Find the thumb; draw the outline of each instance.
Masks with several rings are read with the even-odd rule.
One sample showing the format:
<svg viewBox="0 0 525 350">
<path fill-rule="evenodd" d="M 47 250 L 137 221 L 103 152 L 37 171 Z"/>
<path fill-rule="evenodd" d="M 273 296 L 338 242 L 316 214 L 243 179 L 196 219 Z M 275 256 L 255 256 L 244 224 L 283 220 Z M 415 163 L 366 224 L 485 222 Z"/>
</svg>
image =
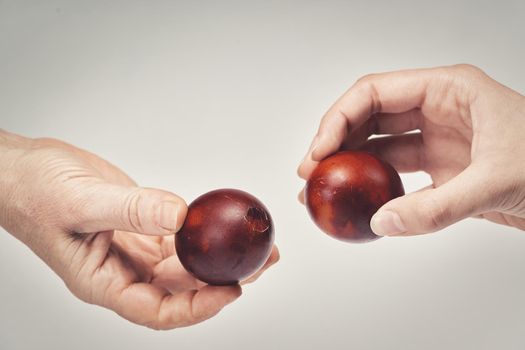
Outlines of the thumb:
<svg viewBox="0 0 525 350">
<path fill-rule="evenodd" d="M 127 187 L 106 183 L 96 185 L 81 196 L 80 213 L 77 213 L 78 225 L 74 228 L 75 232 L 98 232 L 108 230 L 120 230 L 153 235 L 166 235 L 174 233 L 180 229 L 185 219 L 187 211 L 187 205 L 181 197 L 169 192 L 156 189 L 136 187 Z"/>
<path fill-rule="evenodd" d="M 476 215 L 489 210 L 494 206 L 494 199 L 497 191 L 493 183 L 489 183 L 490 179 L 479 175 L 484 173 L 472 165 L 445 184 L 436 188 L 426 189 L 397 198 L 385 204 L 371 219 L 371 229 L 379 236 L 411 235 L 434 232 L 448 226 L 465 218 Z"/>
</svg>

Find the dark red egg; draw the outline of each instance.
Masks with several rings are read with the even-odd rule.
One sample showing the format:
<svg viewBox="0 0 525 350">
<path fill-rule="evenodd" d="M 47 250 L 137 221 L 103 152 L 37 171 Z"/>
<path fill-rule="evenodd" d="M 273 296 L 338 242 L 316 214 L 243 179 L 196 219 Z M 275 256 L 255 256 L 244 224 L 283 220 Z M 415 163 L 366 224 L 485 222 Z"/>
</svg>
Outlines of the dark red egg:
<svg viewBox="0 0 525 350">
<path fill-rule="evenodd" d="M 404 189 L 399 175 L 392 166 L 371 153 L 356 151 L 344 151 L 335 154 L 321 161 L 314 170 L 306 184 L 305 193 L 305 203 L 310 216 L 319 228 L 329 235 L 339 240 L 358 243 L 371 241 L 380 238 L 372 232 L 370 225 L 371 216 L 385 203 L 397 197 L 404 195 Z"/>
<path fill-rule="evenodd" d="M 212 285 L 227 285 L 236 284 L 250 276 L 259 270 L 270 256 L 274 238 L 274 227 L 271 216 L 265 206 L 255 197 L 245 192 L 234 189 L 221 189 L 209 192 L 197 198 L 189 205 L 186 219 L 184 225 L 176 235 L 175 243 L 178 256 L 184 268 L 198 279 Z"/>
</svg>

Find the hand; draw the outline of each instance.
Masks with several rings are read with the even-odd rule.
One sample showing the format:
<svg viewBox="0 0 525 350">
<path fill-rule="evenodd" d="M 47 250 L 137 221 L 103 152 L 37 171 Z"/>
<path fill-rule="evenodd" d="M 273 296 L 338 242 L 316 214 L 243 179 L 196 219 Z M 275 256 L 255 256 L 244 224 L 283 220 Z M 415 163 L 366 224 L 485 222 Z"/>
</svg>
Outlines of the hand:
<svg viewBox="0 0 525 350">
<path fill-rule="evenodd" d="M 183 199 L 169 192 L 138 187 L 128 176 L 114 166 L 92 154 L 59 141 L 50 139 L 32 140 L 0 131 L 0 224 L 9 232 L 26 244 L 60 276 L 71 291 L 82 300 L 111 309 L 130 321 L 156 329 L 167 329 L 194 324 L 215 315 L 226 305 L 240 296 L 241 286 L 215 287 L 198 281 L 185 271 L 175 254 L 173 233 L 180 229 L 188 209 Z M 263 268 L 252 279 L 278 260 L 278 252 L 275 246 L 272 254 Z"/>
<path fill-rule="evenodd" d="M 395 199 L 385 204 L 372 218 L 371 227 L 377 235 L 412 235 L 436 231 L 467 217 L 479 217 L 525 230 L 525 97 L 493 80 L 476 67 L 465 65 L 448 67 L 403 71 L 365 76 L 347 91 L 330 109 L 322 119 L 318 132 L 298 171 L 301 178 L 308 179 L 317 162 L 340 149 L 365 149 L 379 154 L 400 172 L 424 171 L 431 175 L 433 184 L 419 191 Z M 370 135 L 389 135 L 370 139 Z"/>
</svg>

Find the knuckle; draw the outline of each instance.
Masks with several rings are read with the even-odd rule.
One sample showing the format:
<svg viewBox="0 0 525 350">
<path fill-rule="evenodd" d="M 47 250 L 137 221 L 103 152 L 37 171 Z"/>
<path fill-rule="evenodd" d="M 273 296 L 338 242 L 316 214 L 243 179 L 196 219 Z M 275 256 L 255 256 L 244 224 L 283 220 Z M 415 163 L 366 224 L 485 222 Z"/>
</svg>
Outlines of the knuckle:
<svg viewBox="0 0 525 350">
<path fill-rule="evenodd" d="M 494 208 L 501 210 L 507 213 L 522 216 L 525 212 L 525 195 L 523 190 L 525 181 L 521 181 L 517 179 L 511 179 L 504 181 L 498 186 L 492 186 L 498 188 L 493 190 L 491 197 L 493 198 Z"/>
<path fill-rule="evenodd" d="M 140 215 L 140 210 L 139 210 L 143 195 L 141 189 L 135 189 L 127 195 L 125 202 L 123 215 L 122 215 L 127 224 L 137 231 L 141 231 L 143 227 Z"/>
<path fill-rule="evenodd" d="M 357 93 L 360 93 L 366 95 L 370 94 L 370 92 L 374 90 L 374 86 L 373 83 L 375 74 L 368 74 L 358 79 L 354 86 L 355 89 Z"/>
<path fill-rule="evenodd" d="M 433 197 L 430 197 L 421 202 L 419 208 L 422 219 L 423 218 L 422 222 L 423 230 L 430 232 L 435 231 L 443 227 L 449 220 L 451 216 L 450 209 L 445 206 L 440 202 Z"/>
<path fill-rule="evenodd" d="M 200 312 L 196 312 L 193 301 L 197 291 L 192 291 L 184 296 L 180 295 L 178 296 L 178 300 L 176 304 L 176 312 L 170 312 L 171 308 L 169 305 L 169 301 L 174 295 L 167 295 L 163 297 L 154 316 L 150 320 L 150 321 L 144 324 L 148 328 L 159 331 L 185 327 L 195 324 L 205 319 L 200 318 Z"/>
<path fill-rule="evenodd" d="M 164 305 L 168 297 L 169 296 L 165 296 L 161 301 L 158 306 L 158 308 L 155 313 L 153 317 L 151 318 L 149 322 L 145 323 L 144 325 L 149 328 L 157 331 L 169 329 L 168 324 L 169 323 L 167 319 L 168 315 L 170 315 L 165 312 L 164 311 L 165 307 Z"/>
<path fill-rule="evenodd" d="M 474 81 L 486 78 L 486 73 L 478 67 L 471 64 L 458 64 L 453 66 L 449 67 L 449 74 L 453 76 L 460 77 L 465 81 Z"/>
<path fill-rule="evenodd" d="M 361 77 L 356 81 L 356 85 L 366 85 L 371 83 L 377 75 L 376 73 L 369 73 L 371 74 L 367 74 Z"/>
<path fill-rule="evenodd" d="M 466 63 L 462 63 L 460 64 L 459 64 L 452 66 L 454 69 L 462 72 L 473 74 L 482 74 L 483 72 L 480 68 L 474 65 Z"/>
<path fill-rule="evenodd" d="M 166 330 L 166 328 L 162 326 L 160 322 L 156 321 L 154 321 L 150 323 L 145 325 L 148 328 L 155 331 L 159 331 Z"/>
<path fill-rule="evenodd" d="M 370 108 L 369 115 L 372 115 L 382 110 L 380 95 L 374 83 L 379 75 L 375 73 L 366 75 L 357 80 L 356 84 L 354 86 L 355 92 L 362 96 L 370 101 Z"/>
<path fill-rule="evenodd" d="M 61 141 L 57 139 L 48 137 L 42 137 L 40 138 L 36 138 L 32 140 L 32 148 L 36 149 L 47 148 L 56 148 L 60 147 L 64 145 L 64 142 Z"/>
<path fill-rule="evenodd" d="M 40 137 L 33 139 L 36 142 L 34 143 L 43 144 L 54 144 L 59 141 L 58 140 L 58 139 L 50 137 Z"/>
</svg>

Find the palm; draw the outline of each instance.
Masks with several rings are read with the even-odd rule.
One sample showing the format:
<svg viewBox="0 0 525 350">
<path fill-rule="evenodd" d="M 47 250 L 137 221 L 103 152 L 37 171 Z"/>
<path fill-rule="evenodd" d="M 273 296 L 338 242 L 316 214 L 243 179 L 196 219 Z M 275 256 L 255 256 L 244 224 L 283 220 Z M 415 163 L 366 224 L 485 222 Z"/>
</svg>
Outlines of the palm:
<svg viewBox="0 0 525 350">
<path fill-rule="evenodd" d="M 89 251 L 93 265 L 98 266 L 97 270 L 91 277 L 89 283 L 96 291 L 106 293 L 116 286 L 127 287 L 134 283 L 150 283 L 156 286 L 164 288 L 173 293 L 189 289 L 197 289 L 202 284 L 184 270 L 174 252 L 173 244 L 173 237 L 158 237 L 138 235 L 134 233 L 119 231 L 114 231 L 114 233 L 108 232 L 98 234 L 106 237 L 97 238 L 103 241 L 100 246 Z M 111 296 L 112 292 L 107 294 Z"/>
</svg>

